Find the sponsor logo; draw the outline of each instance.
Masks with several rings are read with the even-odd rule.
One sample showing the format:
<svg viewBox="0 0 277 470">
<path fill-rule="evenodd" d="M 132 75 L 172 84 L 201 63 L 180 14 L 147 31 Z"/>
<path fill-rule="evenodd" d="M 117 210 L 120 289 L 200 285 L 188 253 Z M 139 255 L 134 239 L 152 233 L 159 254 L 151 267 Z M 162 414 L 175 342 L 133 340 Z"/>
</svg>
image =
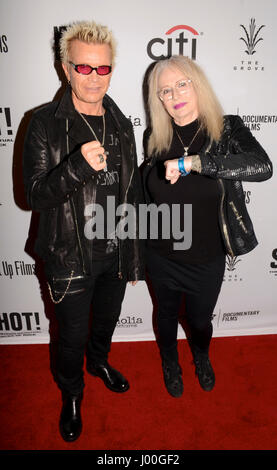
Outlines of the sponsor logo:
<svg viewBox="0 0 277 470">
<path fill-rule="evenodd" d="M 7 36 L 5 35 L 0 35 L 0 53 L 7 53 L 8 51 L 8 43 Z"/>
<path fill-rule="evenodd" d="M 256 318 L 260 316 L 261 312 L 260 310 L 246 310 L 239 312 L 223 312 L 219 309 L 219 314 L 214 316 L 218 317 L 217 318 L 217 327 L 220 328 L 220 323 L 224 323 L 241 322 L 250 317 L 252 319 Z"/>
<path fill-rule="evenodd" d="M 239 273 L 237 269 L 238 267 L 238 263 L 242 261 L 236 257 L 233 258 L 228 255 L 226 257 L 226 267 L 223 281 L 231 282 L 232 281 L 236 282 L 241 281 L 243 280 Z"/>
<path fill-rule="evenodd" d="M 277 115 L 243 115 L 241 116 L 246 126 L 252 131 L 260 131 L 263 125 L 272 124 L 276 124 L 277 122 Z"/>
<path fill-rule="evenodd" d="M 150 58 L 155 61 L 158 60 L 168 58 L 175 54 L 180 55 L 190 56 L 194 60 L 196 59 L 197 47 L 197 40 L 200 34 L 193 27 L 186 25 L 176 25 L 165 32 L 165 38 L 161 37 L 156 37 L 150 40 L 147 45 L 147 53 Z"/>
<path fill-rule="evenodd" d="M 251 191 L 249 190 L 245 191 L 244 190 L 245 203 L 248 204 L 251 202 Z"/>
<path fill-rule="evenodd" d="M 272 259 L 274 259 L 270 262 L 270 266 L 271 270 L 268 272 L 271 274 L 276 277 L 277 277 L 277 248 L 274 248 L 272 252 Z"/>
<path fill-rule="evenodd" d="M 257 53 L 257 48 L 260 54 L 262 47 L 261 46 L 263 39 L 261 32 L 265 25 L 257 26 L 255 18 L 251 18 L 250 22 L 248 27 L 241 24 L 239 28 L 242 28 L 242 35 L 239 39 L 243 45 L 242 55 L 237 64 L 233 65 L 233 70 L 243 72 L 257 72 L 264 71 L 264 66 L 260 61 L 260 57 L 253 56 Z"/>
<path fill-rule="evenodd" d="M 141 127 L 142 125 L 141 118 L 139 117 L 134 117 L 131 115 L 129 115 L 128 118 L 131 122 L 133 126 L 134 129 L 138 128 L 136 127 Z"/>
<path fill-rule="evenodd" d="M 125 316 L 127 317 L 120 318 L 117 323 L 117 327 L 120 328 L 129 328 L 136 327 L 142 324 L 143 322 L 142 318 L 134 316 Z"/>
<path fill-rule="evenodd" d="M 0 107 L 0 147 L 5 147 L 7 144 L 15 142 L 14 141 L 12 137 L 13 135 L 12 121 L 11 118 L 11 109 L 8 107 L 3 107 L 5 108 Z"/>
<path fill-rule="evenodd" d="M 249 311 L 229 312 L 223 312 L 219 311 L 218 319 L 217 321 L 217 325 L 218 327 L 220 323 L 231 322 L 244 321 L 242 320 L 248 317 L 256 317 L 260 316 L 260 310 L 251 310 L 253 311 Z"/>
<path fill-rule="evenodd" d="M 257 29 L 256 23 L 254 18 L 251 18 L 248 32 L 244 25 L 240 25 L 243 30 L 244 33 L 244 37 L 239 38 L 242 40 L 246 46 L 245 54 L 252 55 L 256 53 L 256 48 L 259 42 L 264 40 L 261 36 L 260 38 L 260 30 L 266 26 L 264 25 L 261 26 Z"/>
<path fill-rule="evenodd" d="M 37 334 L 41 330 L 40 321 L 40 317 L 38 312 L 12 312 L 8 313 L 4 312 L 0 314 L 0 336 L 3 337 L 11 336 L 26 335 L 28 336 Z"/>
<path fill-rule="evenodd" d="M 264 127 L 270 125 L 268 126 L 273 125 L 277 123 L 277 115 L 256 114 L 243 114 L 243 113 L 242 111 L 241 113 L 239 108 L 237 108 L 237 115 L 239 115 L 242 119 L 245 125 L 249 128 L 251 132 L 259 131 L 263 129 Z"/>
<path fill-rule="evenodd" d="M 244 123 L 250 130 L 251 131 L 260 131 L 264 126 L 277 123 L 277 115 L 262 115 L 246 114 L 240 113 L 239 108 L 237 110 L 237 114 L 240 115 Z"/>
<path fill-rule="evenodd" d="M 0 276 L 5 276 L 10 278 L 11 279 L 15 276 L 21 276 L 34 275 L 35 273 L 35 264 L 30 264 L 25 262 L 21 260 L 17 260 L 12 263 L 10 263 L 7 261 L 2 261 L 0 265 Z"/>
</svg>

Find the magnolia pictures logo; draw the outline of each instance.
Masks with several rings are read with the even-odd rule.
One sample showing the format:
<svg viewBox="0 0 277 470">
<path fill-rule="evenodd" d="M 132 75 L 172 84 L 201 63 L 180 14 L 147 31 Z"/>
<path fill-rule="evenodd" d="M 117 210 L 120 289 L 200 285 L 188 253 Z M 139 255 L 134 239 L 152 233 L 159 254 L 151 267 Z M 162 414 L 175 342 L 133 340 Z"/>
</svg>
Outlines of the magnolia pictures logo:
<svg viewBox="0 0 277 470">
<path fill-rule="evenodd" d="M 263 41 L 262 32 L 263 28 L 265 28 L 265 25 L 257 26 L 255 18 L 251 18 L 248 26 L 241 24 L 240 27 L 242 30 L 242 35 L 239 39 L 243 45 L 243 49 L 242 53 L 244 54 L 238 62 L 238 63 L 233 66 L 233 71 L 250 72 L 255 72 L 264 71 L 264 66 L 256 56 L 258 50 L 259 55 L 259 59 L 262 52 L 261 43 Z"/>
<path fill-rule="evenodd" d="M 119 328 L 135 328 L 143 324 L 143 319 L 134 315 L 128 315 L 124 317 L 120 317 L 117 323 L 116 327 Z"/>
<path fill-rule="evenodd" d="M 180 55 L 191 57 L 191 59 L 195 60 L 197 55 L 197 44 L 199 36 L 203 36 L 203 33 L 199 33 L 196 29 L 190 26 L 181 24 L 183 25 L 175 25 L 165 32 L 165 36 L 161 37 L 155 37 L 148 42 L 147 47 L 147 53 L 150 58 L 155 61 L 162 59 L 168 58 L 175 54 Z"/>
</svg>

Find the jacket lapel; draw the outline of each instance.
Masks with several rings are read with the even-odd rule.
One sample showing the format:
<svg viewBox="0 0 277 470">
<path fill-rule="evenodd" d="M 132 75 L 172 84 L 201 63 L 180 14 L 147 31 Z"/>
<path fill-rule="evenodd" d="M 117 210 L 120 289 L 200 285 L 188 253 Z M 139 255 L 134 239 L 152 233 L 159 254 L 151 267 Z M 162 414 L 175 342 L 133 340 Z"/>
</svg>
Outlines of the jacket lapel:
<svg viewBox="0 0 277 470">
<path fill-rule="evenodd" d="M 109 110 L 112 116 L 116 126 L 119 133 L 119 136 L 121 148 L 121 155 L 120 194 L 120 199 L 121 203 L 125 202 L 125 197 L 129 187 L 131 179 L 133 175 L 135 152 L 134 142 L 132 138 L 131 134 L 128 130 L 126 123 L 127 118 L 122 114 L 120 110 L 116 112 L 118 109 L 110 97 L 106 96 L 103 103 L 105 108 Z"/>
<path fill-rule="evenodd" d="M 105 95 L 103 99 L 103 105 L 105 109 L 109 110 L 119 133 L 122 159 L 120 181 L 120 198 L 123 203 L 127 190 L 128 190 L 133 173 L 134 165 L 134 158 L 136 157 L 134 140 L 131 132 L 128 128 L 132 126 L 127 123 L 127 119 L 114 102 L 108 95 Z M 68 119 L 68 136 L 72 143 L 71 149 L 72 148 L 95 139 L 89 128 L 75 110 L 72 100 L 71 87 L 68 86 L 56 109 L 55 116 L 58 119 Z"/>
</svg>

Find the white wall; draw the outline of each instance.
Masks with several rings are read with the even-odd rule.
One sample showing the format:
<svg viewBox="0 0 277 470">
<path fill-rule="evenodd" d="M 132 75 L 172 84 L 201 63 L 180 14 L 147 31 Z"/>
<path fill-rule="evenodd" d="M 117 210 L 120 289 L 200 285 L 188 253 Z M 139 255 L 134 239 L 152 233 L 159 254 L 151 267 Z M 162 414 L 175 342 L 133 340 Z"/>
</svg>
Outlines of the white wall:
<svg viewBox="0 0 277 470">
<path fill-rule="evenodd" d="M 77 20 L 92 19 L 107 25 L 113 30 L 118 42 L 117 66 L 114 72 L 109 93 L 134 124 L 139 164 L 143 161 L 142 136 L 146 125 L 142 94 L 142 86 L 145 72 L 153 60 L 146 51 L 151 39 L 160 38 L 151 46 L 152 55 L 167 54 L 167 45 L 172 44 L 172 53 L 179 53 L 180 38 L 183 38 L 183 54 L 191 56 L 193 51 L 209 77 L 227 114 L 240 114 L 251 127 L 253 133 L 267 151 L 274 164 L 276 157 L 277 106 L 276 97 L 276 45 L 277 5 L 274 0 L 234 0 L 230 2 L 219 0 L 169 1 L 95 0 L 58 0 L 2 0 L 0 8 L 0 75 L 1 79 L 0 98 L 0 218 L 1 222 L 0 275 L 1 296 L 0 313 L 0 343 L 47 343 L 53 327 L 53 308 L 45 287 L 33 273 L 32 266 L 35 262 L 26 246 L 31 218 L 23 195 L 22 174 L 22 150 L 25 131 L 32 109 L 53 100 L 61 84 L 55 68 L 51 46 L 55 28 Z M 251 253 L 237 258 L 235 266 L 227 263 L 224 283 L 214 314 L 214 336 L 277 333 L 276 300 L 277 274 L 277 250 L 276 176 L 263 184 L 252 183 L 245 184 L 247 206 L 252 218 L 260 245 Z M 115 341 L 143 340 L 154 339 L 152 327 L 152 301 L 145 283 L 141 282 L 135 287 L 128 286 L 120 320 L 114 336 Z M 242 24 L 248 32 L 251 18 L 255 19 L 256 31 L 262 26 L 256 40 L 260 39 L 252 56 L 246 53 L 247 47 L 241 38 L 247 39 Z M 175 26 L 187 26 L 171 33 L 165 34 Z M 185 335 L 180 328 L 180 337 Z"/>
</svg>

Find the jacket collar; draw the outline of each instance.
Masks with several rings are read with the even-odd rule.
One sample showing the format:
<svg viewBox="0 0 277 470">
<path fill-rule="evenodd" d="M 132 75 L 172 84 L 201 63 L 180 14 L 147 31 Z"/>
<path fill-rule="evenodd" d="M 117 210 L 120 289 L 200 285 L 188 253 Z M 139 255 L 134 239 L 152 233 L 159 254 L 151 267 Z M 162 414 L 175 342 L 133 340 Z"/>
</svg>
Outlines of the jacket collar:
<svg viewBox="0 0 277 470">
<path fill-rule="evenodd" d="M 55 113 L 55 117 L 58 119 L 75 119 L 77 114 L 72 100 L 72 90 L 69 84 L 66 89 L 64 94 L 61 99 L 58 103 Z M 130 121 L 123 115 L 123 114 L 112 99 L 112 98 L 107 95 L 105 95 L 103 99 L 103 104 L 104 108 L 110 110 L 110 111 L 114 118 L 119 128 L 124 122 L 124 128 L 126 128 L 126 122 Z"/>
<path fill-rule="evenodd" d="M 121 198 L 123 199 L 129 185 L 129 180 L 132 173 L 134 163 L 135 151 L 135 146 L 134 142 L 130 141 L 130 131 L 132 127 L 131 121 L 124 115 L 113 100 L 106 94 L 103 99 L 103 107 L 110 112 L 118 131 L 121 145 L 122 162 L 121 171 Z M 69 85 L 57 106 L 55 113 L 55 118 L 68 120 L 68 137 L 76 144 L 81 144 L 93 139 L 91 132 L 76 111 L 72 101 L 72 95 L 71 88 Z M 127 141 L 129 144 L 127 148 L 126 147 Z"/>
<path fill-rule="evenodd" d="M 67 119 L 69 122 L 68 128 L 69 130 L 69 135 L 76 140 L 76 136 L 80 133 L 80 117 L 76 111 L 72 99 L 72 91 L 70 85 L 68 85 L 64 94 L 61 99 L 58 103 L 55 113 L 55 118 L 60 119 Z M 125 131 L 131 126 L 131 122 L 124 115 L 112 99 L 112 98 L 107 95 L 105 95 L 103 99 L 103 105 L 106 110 L 109 110 L 115 122 L 115 124 L 120 133 Z"/>
</svg>

